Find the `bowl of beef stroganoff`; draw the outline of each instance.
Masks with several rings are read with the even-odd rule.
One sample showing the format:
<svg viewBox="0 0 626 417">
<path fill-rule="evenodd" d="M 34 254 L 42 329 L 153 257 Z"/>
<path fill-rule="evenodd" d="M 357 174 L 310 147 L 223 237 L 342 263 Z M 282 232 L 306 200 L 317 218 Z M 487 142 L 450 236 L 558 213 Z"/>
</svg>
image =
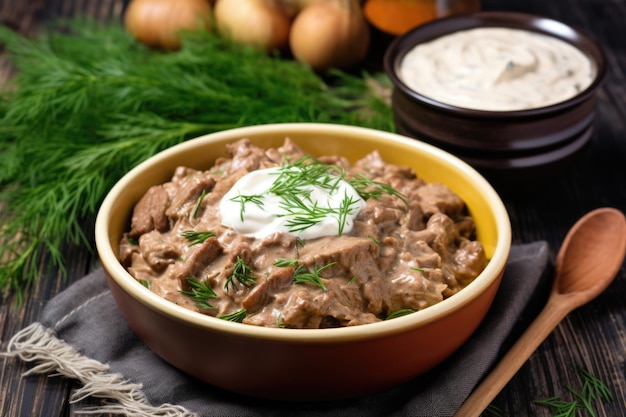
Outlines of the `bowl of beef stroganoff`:
<svg viewBox="0 0 626 417">
<path fill-rule="evenodd" d="M 131 170 L 114 186 L 102 204 L 96 223 L 96 245 L 114 298 L 130 326 L 152 350 L 174 366 L 214 386 L 256 397 L 287 400 L 329 400 L 365 395 L 402 383 L 430 370 L 458 349 L 480 324 L 496 294 L 510 248 L 511 233 L 506 208 L 490 184 L 470 166 L 450 154 L 428 144 L 396 134 L 349 126 L 304 123 L 254 126 L 215 133 L 182 143 L 158 154 Z"/>
<path fill-rule="evenodd" d="M 606 73 L 604 54 L 598 44 L 583 32 L 567 24 L 548 18 L 521 13 L 490 11 L 441 19 L 421 26 L 398 38 L 389 46 L 384 59 L 385 69 L 394 85 L 392 96 L 395 121 L 399 132 L 428 142 L 457 155 L 491 179 L 503 179 L 504 186 L 511 180 L 545 176 L 562 171 L 579 155 L 594 134 L 595 99 Z"/>
</svg>

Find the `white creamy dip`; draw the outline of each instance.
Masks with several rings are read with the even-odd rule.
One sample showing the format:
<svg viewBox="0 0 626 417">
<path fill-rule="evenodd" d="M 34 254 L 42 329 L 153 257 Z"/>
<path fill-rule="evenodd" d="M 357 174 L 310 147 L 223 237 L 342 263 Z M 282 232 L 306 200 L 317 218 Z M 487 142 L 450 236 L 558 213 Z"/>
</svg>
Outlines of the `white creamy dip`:
<svg viewBox="0 0 626 417">
<path fill-rule="evenodd" d="M 276 232 L 290 233 L 304 239 L 312 239 L 325 236 L 339 235 L 350 231 L 354 223 L 354 218 L 366 203 L 348 182 L 335 176 L 327 175 L 327 179 L 334 185 L 333 189 L 312 184 L 300 184 L 302 192 L 298 192 L 296 200 L 286 200 L 284 196 L 270 192 L 281 171 L 286 167 L 274 167 L 250 172 L 238 180 L 225 196 L 221 200 L 219 207 L 223 225 L 230 227 L 241 234 L 261 239 Z M 291 166 L 290 170 L 298 170 L 299 168 Z"/>
<path fill-rule="evenodd" d="M 421 94 L 441 102 L 465 108 L 496 111 L 512 111 L 543 107 L 569 99 L 590 85 L 595 75 L 595 68 L 591 60 L 577 48 L 559 39 L 523 30 L 503 28 L 476 28 L 447 35 L 417 46 L 408 52 L 401 63 L 399 76 L 408 87 Z"/>
</svg>

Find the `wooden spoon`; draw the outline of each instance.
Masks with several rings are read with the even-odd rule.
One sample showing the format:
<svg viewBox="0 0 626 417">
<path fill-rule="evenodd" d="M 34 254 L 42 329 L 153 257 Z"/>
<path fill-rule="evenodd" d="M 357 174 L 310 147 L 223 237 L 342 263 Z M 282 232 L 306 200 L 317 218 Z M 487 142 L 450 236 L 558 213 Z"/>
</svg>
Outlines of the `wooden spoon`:
<svg viewBox="0 0 626 417">
<path fill-rule="evenodd" d="M 479 416 L 517 372 L 536 349 L 568 313 L 592 300 L 608 287 L 621 267 L 626 253 L 626 218 L 622 212 L 611 208 L 601 208 L 586 214 L 570 229 L 557 256 L 555 266 L 555 278 L 548 301 L 542 311 L 499 363 L 467 399 L 455 415 L 459 417 L 472 417 Z"/>
</svg>

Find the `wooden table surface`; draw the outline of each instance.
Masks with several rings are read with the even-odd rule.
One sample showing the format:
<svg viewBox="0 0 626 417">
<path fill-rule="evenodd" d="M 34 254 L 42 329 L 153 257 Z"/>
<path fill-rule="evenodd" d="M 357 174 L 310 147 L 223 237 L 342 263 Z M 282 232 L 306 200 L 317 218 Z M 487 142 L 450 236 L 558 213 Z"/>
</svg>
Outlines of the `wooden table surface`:
<svg viewBox="0 0 626 417">
<path fill-rule="evenodd" d="M 599 94 L 596 134 L 580 159 L 568 170 L 560 175 L 532 183 L 527 187 L 502 190 L 512 223 L 514 244 L 543 240 L 549 243 L 553 260 L 567 230 L 580 216 L 597 207 L 612 206 L 626 212 L 626 0 L 524 0 L 483 0 L 483 10 L 505 10 L 525 12 L 557 19 L 580 28 L 598 41 L 606 52 L 608 68 L 607 79 Z M 577 368 L 584 368 L 606 383 L 613 392 L 614 401 L 610 403 L 597 403 L 596 416 L 626 416 L 626 272 L 623 266 L 620 273 L 610 288 L 597 299 L 568 316 L 541 346 L 496 399 L 495 403 L 505 416 L 550 416 L 549 410 L 534 405 L 533 400 L 559 395 L 568 397 L 567 386 L 579 386 Z M 58 377 L 39 376 L 20 377 L 30 366 L 16 360 L 1 358 L 0 383 L 0 416 L 74 416 L 74 410 L 67 400 L 75 383 Z M 13 294 L 4 292 L 0 300 L 0 330 L 1 350 L 5 351 L 7 341 L 19 330 L 38 319 L 44 306 L 53 296 L 84 275 L 93 261 L 87 253 L 69 253 L 68 279 L 64 281 L 54 274 L 43 277 L 27 295 L 19 308 Z M 121 0 L 0 0 L 0 21 L 24 33 L 33 33 L 40 22 L 53 16 L 86 13 L 103 18 L 121 15 L 126 2 Z M 11 71 L 6 59 L 0 58 L 0 83 L 11 75 Z"/>
</svg>

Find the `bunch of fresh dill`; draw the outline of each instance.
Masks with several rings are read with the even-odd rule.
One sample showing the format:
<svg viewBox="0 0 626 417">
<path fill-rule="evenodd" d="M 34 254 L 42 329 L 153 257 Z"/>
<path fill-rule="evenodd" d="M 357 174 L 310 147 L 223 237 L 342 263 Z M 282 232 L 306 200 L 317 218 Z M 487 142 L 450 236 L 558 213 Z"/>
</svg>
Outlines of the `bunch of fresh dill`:
<svg viewBox="0 0 626 417">
<path fill-rule="evenodd" d="M 0 288 L 10 287 L 20 295 L 40 277 L 37 260 L 44 253 L 63 273 L 66 263 L 60 246 L 65 244 L 93 246 L 89 230 L 102 200 L 110 188 L 126 171 L 160 150 L 195 136 L 240 126 L 282 122 L 321 122 L 357 125 L 393 131 L 391 111 L 386 101 L 370 89 L 371 76 L 339 72 L 332 74 L 332 83 L 297 62 L 248 48 L 235 46 L 209 32 L 191 32 L 184 35 L 184 49 L 171 54 L 148 49 L 131 39 L 118 21 L 99 24 L 75 17 L 30 40 L 0 26 L 0 45 L 4 45 L 16 70 L 11 84 L 0 88 Z"/>
</svg>

